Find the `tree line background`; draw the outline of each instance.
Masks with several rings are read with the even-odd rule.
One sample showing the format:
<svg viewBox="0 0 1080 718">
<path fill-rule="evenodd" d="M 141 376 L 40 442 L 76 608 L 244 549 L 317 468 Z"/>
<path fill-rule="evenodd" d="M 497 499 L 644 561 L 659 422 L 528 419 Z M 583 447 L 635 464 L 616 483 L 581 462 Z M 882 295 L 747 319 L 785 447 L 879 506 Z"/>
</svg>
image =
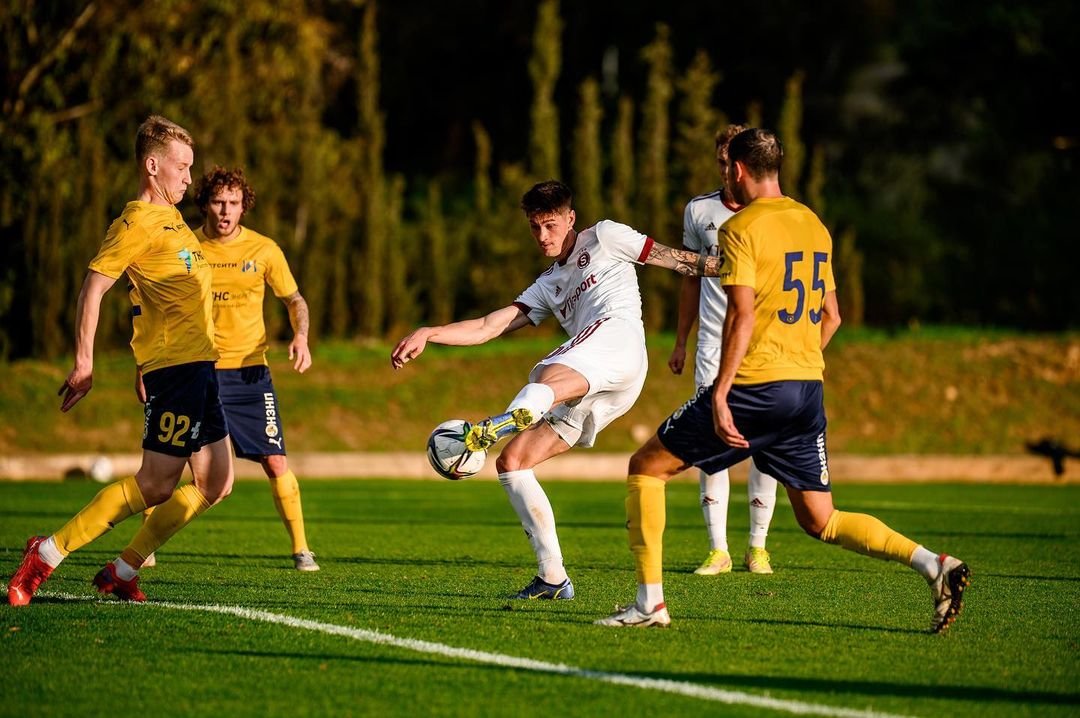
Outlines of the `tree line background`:
<svg viewBox="0 0 1080 718">
<path fill-rule="evenodd" d="M 420 323 L 445 322 L 505 305 L 544 268 L 517 204 L 532 182 L 558 176 L 575 188 L 580 228 L 608 216 L 678 246 L 684 202 L 718 186 L 712 135 L 730 121 L 775 128 L 786 145 L 783 189 L 816 209 L 833 231 L 841 308 L 848 323 L 890 327 L 925 322 L 1056 330 L 1077 327 L 1077 231 L 1080 51 L 1072 37 L 1080 17 L 1072 2 L 857 0 L 810 3 L 782 0 L 737 7 L 711 2 L 582 1 L 476 0 L 459 4 L 318 0 L 42 2 L 2 0 L 0 7 L 0 357 L 54 356 L 70 350 L 75 296 L 110 221 L 135 194 L 134 130 L 149 113 L 163 114 L 191 130 L 196 140 L 196 172 L 218 165 L 244 166 L 256 189 L 257 205 L 244 222 L 281 243 L 310 305 L 315 337 L 385 337 Z M 674 326 L 677 276 L 644 270 L 642 280 L 649 329 Z M 120 345 L 131 336 L 127 298 L 114 288 L 104 308 L 98 343 Z M 284 330 L 284 313 L 272 302 L 271 329 Z M 193 225 L 201 220 L 189 199 L 180 208 Z"/>
</svg>

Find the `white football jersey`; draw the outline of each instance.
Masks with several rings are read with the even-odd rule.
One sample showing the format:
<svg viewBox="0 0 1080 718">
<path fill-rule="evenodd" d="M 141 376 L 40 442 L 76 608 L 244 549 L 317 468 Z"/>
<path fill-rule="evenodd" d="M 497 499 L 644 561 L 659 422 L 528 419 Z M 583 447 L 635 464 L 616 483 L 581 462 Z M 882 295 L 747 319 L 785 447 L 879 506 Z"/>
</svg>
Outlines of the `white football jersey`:
<svg viewBox="0 0 1080 718">
<path fill-rule="evenodd" d="M 593 323 L 603 318 L 622 319 L 636 324 L 644 337 L 640 291 L 634 264 L 643 264 L 653 244 L 652 239 L 628 226 L 609 220 L 604 220 L 578 234 L 573 250 L 563 264 L 555 263 L 518 297 L 514 304 L 520 308 L 535 326 L 549 316 L 555 316 L 568 334 L 574 336 Z"/>
<path fill-rule="evenodd" d="M 724 202 L 722 189 L 692 198 L 684 210 L 683 243 L 685 248 L 698 253 L 705 251 L 711 256 L 722 254 L 718 247 L 718 230 L 736 211 Z M 701 362 L 702 347 L 715 347 L 721 344 L 723 326 L 727 308 L 727 296 L 718 278 L 702 278 L 699 307 L 698 358 Z"/>
</svg>

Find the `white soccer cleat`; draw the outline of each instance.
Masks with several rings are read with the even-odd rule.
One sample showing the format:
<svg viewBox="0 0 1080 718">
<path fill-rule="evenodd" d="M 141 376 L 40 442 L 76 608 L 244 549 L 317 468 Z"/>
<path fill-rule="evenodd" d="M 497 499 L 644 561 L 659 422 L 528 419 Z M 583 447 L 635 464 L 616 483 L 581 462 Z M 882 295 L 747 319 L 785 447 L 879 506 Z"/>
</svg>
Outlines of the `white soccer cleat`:
<svg viewBox="0 0 1080 718">
<path fill-rule="evenodd" d="M 931 628 L 931 633 L 941 633 L 947 630 L 956 619 L 963 607 L 963 593 L 970 584 L 970 570 L 965 563 L 954 557 L 942 553 L 938 558 L 941 569 L 937 578 L 930 584 L 935 608 L 935 613 Z"/>
<path fill-rule="evenodd" d="M 733 563 L 730 555 L 728 551 L 721 549 L 713 549 L 709 553 L 704 561 L 694 572 L 697 575 L 716 575 L 731 572 Z"/>
<path fill-rule="evenodd" d="M 296 570 L 306 572 L 315 572 L 320 570 L 320 566 L 316 563 L 314 553 L 309 550 L 301 552 L 292 555 L 294 562 L 294 566 Z"/>
<path fill-rule="evenodd" d="M 650 613 L 640 610 L 635 603 L 628 607 L 622 608 L 617 607 L 616 613 L 606 618 L 595 620 L 594 625 L 618 627 L 670 627 L 671 620 L 665 604 L 661 603 Z"/>
</svg>

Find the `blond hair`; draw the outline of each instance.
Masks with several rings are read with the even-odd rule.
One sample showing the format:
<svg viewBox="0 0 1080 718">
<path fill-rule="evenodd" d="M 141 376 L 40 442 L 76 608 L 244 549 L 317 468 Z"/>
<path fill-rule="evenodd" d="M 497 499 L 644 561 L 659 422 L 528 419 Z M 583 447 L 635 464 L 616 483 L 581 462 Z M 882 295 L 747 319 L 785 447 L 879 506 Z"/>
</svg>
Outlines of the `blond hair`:
<svg viewBox="0 0 1080 718">
<path fill-rule="evenodd" d="M 180 126 L 164 117 L 156 115 L 151 115 L 140 125 L 137 131 L 135 144 L 136 160 L 141 164 L 149 155 L 159 153 L 166 149 L 171 141 L 175 140 L 194 148 L 194 142 L 189 132 Z"/>
</svg>

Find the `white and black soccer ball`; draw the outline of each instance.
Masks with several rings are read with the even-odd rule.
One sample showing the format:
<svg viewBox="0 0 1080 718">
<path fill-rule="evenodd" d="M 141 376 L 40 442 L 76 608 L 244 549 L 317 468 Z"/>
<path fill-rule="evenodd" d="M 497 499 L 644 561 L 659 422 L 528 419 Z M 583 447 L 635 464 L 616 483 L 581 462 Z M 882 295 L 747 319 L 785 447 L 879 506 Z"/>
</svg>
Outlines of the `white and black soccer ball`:
<svg viewBox="0 0 1080 718">
<path fill-rule="evenodd" d="M 471 427 L 469 423 L 459 419 L 454 419 L 439 424 L 430 435 L 427 444 L 427 457 L 433 469 L 441 476 L 450 480 L 460 480 L 474 475 L 480 471 L 484 465 L 487 455 L 486 451 L 471 452 L 465 447 L 464 438 Z"/>
</svg>

